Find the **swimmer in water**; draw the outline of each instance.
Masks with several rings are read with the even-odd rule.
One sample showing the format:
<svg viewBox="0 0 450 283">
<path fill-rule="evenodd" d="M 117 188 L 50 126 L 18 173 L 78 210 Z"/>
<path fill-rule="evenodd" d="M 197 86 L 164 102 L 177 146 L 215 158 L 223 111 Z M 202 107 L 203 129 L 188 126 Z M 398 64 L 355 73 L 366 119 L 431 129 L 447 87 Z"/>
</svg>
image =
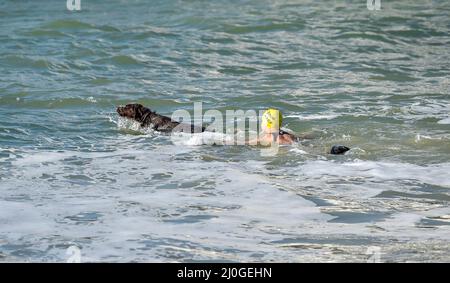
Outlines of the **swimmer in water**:
<svg viewBox="0 0 450 283">
<path fill-rule="evenodd" d="M 301 136 L 297 136 L 280 129 L 282 124 L 282 115 L 280 111 L 276 109 L 270 108 L 265 111 L 262 116 L 261 125 L 261 132 L 257 140 L 250 141 L 250 144 L 259 144 L 265 146 L 270 146 L 275 144 L 284 145 L 290 145 L 296 142 L 300 142 L 302 138 L 312 138 L 305 135 Z M 342 145 L 334 145 L 331 149 L 329 153 L 332 154 L 342 154 L 351 149 Z"/>
<path fill-rule="evenodd" d="M 294 143 L 300 141 L 301 138 L 280 129 L 282 122 L 282 115 L 280 111 L 272 108 L 265 110 L 262 116 L 261 125 L 261 132 L 256 142 L 264 146 L 269 146 L 275 143 L 282 145 L 289 145 Z"/>
<path fill-rule="evenodd" d="M 180 123 L 176 121 L 172 121 L 170 117 L 163 116 L 154 112 L 140 104 L 129 104 L 125 106 L 119 106 L 117 109 L 118 114 L 122 117 L 128 118 L 140 123 L 141 127 L 151 127 L 158 132 L 168 133 L 180 131 L 184 132 L 197 133 L 204 132 L 206 127 L 197 127 L 194 125 Z M 261 132 L 258 138 L 247 142 L 246 144 L 253 145 L 258 145 L 269 146 L 277 144 L 278 145 L 290 145 L 305 139 L 311 139 L 312 137 L 306 134 L 300 135 L 298 136 L 280 129 L 282 122 L 282 116 L 280 111 L 272 108 L 266 110 L 262 117 L 261 128 Z M 340 145 L 334 145 L 329 153 L 334 154 L 342 154 L 349 150 L 348 147 Z M 229 144 L 234 146 L 234 140 Z"/>
</svg>

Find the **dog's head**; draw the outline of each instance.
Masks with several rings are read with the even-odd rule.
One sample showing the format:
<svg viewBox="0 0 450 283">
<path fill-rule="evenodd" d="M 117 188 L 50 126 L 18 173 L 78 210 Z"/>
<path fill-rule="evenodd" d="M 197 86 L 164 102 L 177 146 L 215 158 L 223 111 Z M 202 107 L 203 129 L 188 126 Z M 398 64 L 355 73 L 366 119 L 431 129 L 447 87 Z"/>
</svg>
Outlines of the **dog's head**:
<svg viewBox="0 0 450 283">
<path fill-rule="evenodd" d="M 128 118 L 135 119 L 139 121 L 142 119 L 143 115 L 150 111 L 149 109 L 140 104 L 128 104 L 125 106 L 120 106 L 117 108 L 117 112 L 120 116 Z"/>
</svg>

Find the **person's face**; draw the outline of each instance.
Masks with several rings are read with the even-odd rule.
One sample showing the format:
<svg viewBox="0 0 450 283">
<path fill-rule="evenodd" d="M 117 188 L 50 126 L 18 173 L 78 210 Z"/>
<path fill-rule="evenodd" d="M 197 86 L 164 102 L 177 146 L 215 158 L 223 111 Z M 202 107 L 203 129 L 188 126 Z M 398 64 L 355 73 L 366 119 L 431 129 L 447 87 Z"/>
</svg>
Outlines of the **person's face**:
<svg viewBox="0 0 450 283">
<path fill-rule="evenodd" d="M 276 125 L 274 125 L 270 128 L 269 129 L 266 125 L 262 124 L 261 127 L 262 132 L 268 134 L 278 133 L 279 131 L 279 127 Z"/>
</svg>

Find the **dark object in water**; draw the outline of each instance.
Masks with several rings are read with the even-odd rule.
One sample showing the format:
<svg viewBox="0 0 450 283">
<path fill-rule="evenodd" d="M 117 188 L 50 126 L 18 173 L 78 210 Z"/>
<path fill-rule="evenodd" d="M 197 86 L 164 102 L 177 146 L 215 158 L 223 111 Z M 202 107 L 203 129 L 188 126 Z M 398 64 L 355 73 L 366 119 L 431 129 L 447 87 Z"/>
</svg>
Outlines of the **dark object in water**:
<svg viewBox="0 0 450 283">
<path fill-rule="evenodd" d="M 334 145 L 331 149 L 330 154 L 334 154 L 336 155 L 343 154 L 349 150 L 351 149 L 347 147 L 342 145 Z"/>
<path fill-rule="evenodd" d="M 118 106 L 117 111 L 120 116 L 132 119 L 140 123 L 141 127 L 149 126 L 153 129 L 157 131 L 166 133 L 174 131 L 181 132 L 199 133 L 205 131 L 205 127 L 199 127 L 189 124 L 181 123 L 174 121 L 170 118 L 156 113 L 147 108 L 140 104 L 128 104 L 125 106 Z"/>
</svg>

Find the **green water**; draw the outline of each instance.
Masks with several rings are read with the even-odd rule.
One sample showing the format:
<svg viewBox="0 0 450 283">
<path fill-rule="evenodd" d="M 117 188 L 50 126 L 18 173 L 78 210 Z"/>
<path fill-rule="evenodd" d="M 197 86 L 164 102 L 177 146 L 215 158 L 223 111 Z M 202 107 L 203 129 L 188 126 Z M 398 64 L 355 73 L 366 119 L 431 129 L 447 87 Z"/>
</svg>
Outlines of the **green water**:
<svg viewBox="0 0 450 283">
<path fill-rule="evenodd" d="M 3 0 L 0 6 L 0 261 L 66 261 L 66 248 L 73 245 L 81 248 L 84 261 L 192 261 L 203 260 L 255 261 L 365 261 L 367 248 L 374 245 L 381 248 L 383 261 L 449 261 L 450 115 L 449 77 L 450 63 L 450 4 L 446 1 L 381 1 L 381 11 L 367 10 L 366 1 L 163 1 L 107 1 L 81 0 L 81 11 L 68 11 L 64 0 L 28 1 Z M 193 110 L 194 102 L 202 102 L 204 110 L 216 109 L 224 113 L 228 109 L 259 110 L 274 106 L 283 112 L 285 126 L 293 131 L 313 133 L 314 140 L 290 147 L 282 147 L 276 156 L 262 156 L 260 149 L 240 146 L 208 146 L 194 138 L 177 145 L 168 137 L 141 128 L 116 116 L 115 106 L 136 101 L 169 116 L 177 109 Z M 345 144 L 353 149 L 344 156 L 331 156 L 326 153 L 332 144 Z"/>
</svg>

